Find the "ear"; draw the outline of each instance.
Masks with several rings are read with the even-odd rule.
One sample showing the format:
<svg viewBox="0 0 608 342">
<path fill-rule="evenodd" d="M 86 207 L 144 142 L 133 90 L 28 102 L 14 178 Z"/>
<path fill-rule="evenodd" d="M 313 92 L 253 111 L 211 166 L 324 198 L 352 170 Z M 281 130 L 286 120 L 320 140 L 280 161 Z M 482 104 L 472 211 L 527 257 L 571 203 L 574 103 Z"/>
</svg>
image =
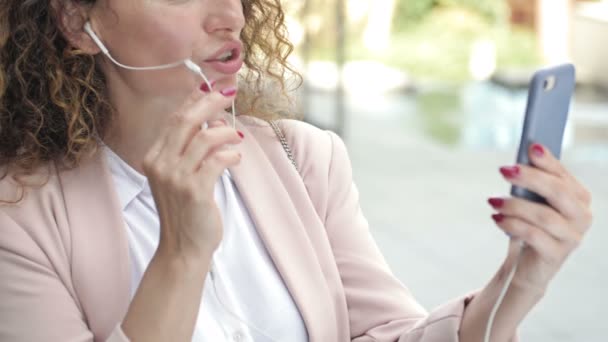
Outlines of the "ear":
<svg viewBox="0 0 608 342">
<path fill-rule="evenodd" d="M 90 5 L 88 7 L 76 4 L 75 2 L 70 0 L 66 1 L 53 0 L 52 4 L 57 15 L 57 20 L 60 30 L 68 42 L 71 46 L 88 54 L 94 55 L 100 53 L 101 51 L 90 36 L 84 31 L 84 26 L 88 19 L 88 13 L 90 10 Z"/>
</svg>

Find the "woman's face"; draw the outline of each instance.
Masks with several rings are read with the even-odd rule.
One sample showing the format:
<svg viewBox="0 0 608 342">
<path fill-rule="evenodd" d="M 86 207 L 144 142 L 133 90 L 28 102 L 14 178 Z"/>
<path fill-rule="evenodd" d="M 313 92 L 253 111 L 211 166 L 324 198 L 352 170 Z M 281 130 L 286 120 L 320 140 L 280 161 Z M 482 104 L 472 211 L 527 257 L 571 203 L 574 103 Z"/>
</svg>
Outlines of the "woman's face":
<svg viewBox="0 0 608 342">
<path fill-rule="evenodd" d="M 210 81 L 217 83 L 213 88 L 222 89 L 236 84 L 236 74 L 242 65 L 241 45 L 239 37 L 245 23 L 241 1 L 235 0 L 98 0 L 89 13 L 90 20 L 94 30 L 118 62 L 131 66 L 154 66 L 171 63 L 189 58 L 200 66 Z M 111 87 L 116 81 L 124 84 L 137 94 L 147 96 L 168 96 L 188 93 L 204 81 L 184 67 L 180 67 L 159 71 L 127 71 L 113 64 L 104 56 L 102 67 Z M 217 58 L 231 52 L 235 53 L 228 62 L 220 62 Z"/>
</svg>

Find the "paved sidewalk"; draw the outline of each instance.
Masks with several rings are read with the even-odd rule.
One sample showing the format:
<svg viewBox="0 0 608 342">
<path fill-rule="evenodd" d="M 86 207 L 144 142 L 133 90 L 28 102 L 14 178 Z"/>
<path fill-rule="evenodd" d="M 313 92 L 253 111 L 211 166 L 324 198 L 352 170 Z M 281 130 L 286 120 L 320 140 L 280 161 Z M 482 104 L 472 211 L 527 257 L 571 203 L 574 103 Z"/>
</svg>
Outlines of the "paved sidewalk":
<svg viewBox="0 0 608 342">
<path fill-rule="evenodd" d="M 514 162 L 515 149 L 469 148 L 443 145 L 432 140 L 415 128 L 412 110 L 399 104 L 380 103 L 370 109 L 351 99 L 348 104 L 349 122 L 344 137 L 349 148 L 364 211 L 379 245 L 396 275 L 410 288 L 421 303 L 429 309 L 449 299 L 484 285 L 496 271 L 506 252 L 507 238 L 494 225 L 490 217 L 491 211 L 485 200 L 492 195 L 506 195 L 509 189 L 498 173 L 498 167 Z M 521 328 L 522 341 L 547 342 L 573 341 L 590 342 L 608 342 L 608 293 L 608 260 L 603 253 L 608 244 L 608 158 L 585 158 L 589 154 L 575 145 L 564 153 L 564 163 L 592 190 L 594 197 L 595 222 L 583 245 L 570 259 L 556 278 L 546 296 L 527 318 Z M 332 114 L 331 95 L 315 95 L 310 108 L 317 120 L 327 119 Z M 608 124 L 603 139 L 608 150 Z M 369 98 L 365 101 L 383 101 Z"/>
</svg>

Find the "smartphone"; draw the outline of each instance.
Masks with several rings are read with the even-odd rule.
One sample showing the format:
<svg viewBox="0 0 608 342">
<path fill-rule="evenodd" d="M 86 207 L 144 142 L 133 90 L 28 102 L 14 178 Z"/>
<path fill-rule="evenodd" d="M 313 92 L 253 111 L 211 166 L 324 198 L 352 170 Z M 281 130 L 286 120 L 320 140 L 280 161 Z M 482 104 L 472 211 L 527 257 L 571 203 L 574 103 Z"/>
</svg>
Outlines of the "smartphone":
<svg viewBox="0 0 608 342">
<path fill-rule="evenodd" d="M 562 145 L 565 128 L 567 122 L 571 99 L 575 86 L 575 67 L 571 64 L 564 64 L 541 69 L 535 72 L 530 82 L 524 122 L 517 157 L 517 164 L 530 165 L 528 150 L 533 143 L 540 143 L 550 150 L 558 160 L 561 156 Z M 511 190 L 511 196 L 523 198 L 536 202 L 546 204 L 546 200 L 537 194 L 520 187 L 513 186 Z"/>
</svg>

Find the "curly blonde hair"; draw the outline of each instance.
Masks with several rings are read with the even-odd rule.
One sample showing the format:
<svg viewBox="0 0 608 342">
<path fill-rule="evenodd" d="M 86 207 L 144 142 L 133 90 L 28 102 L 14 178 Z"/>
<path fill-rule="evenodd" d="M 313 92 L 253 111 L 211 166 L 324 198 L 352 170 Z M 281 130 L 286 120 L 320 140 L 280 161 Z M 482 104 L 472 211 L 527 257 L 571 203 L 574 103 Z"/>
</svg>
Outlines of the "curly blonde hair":
<svg viewBox="0 0 608 342">
<path fill-rule="evenodd" d="M 114 113 L 109 101 L 105 78 L 94 57 L 74 49 L 63 36 L 58 26 L 57 17 L 50 0 L 3 0 L 0 4 L 0 165 L 4 167 L 15 167 L 26 174 L 51 161 L 75 168 L 83 156 L 96 150 L 99 139 L 105 136 Z M 241 39 L 244 45 L 245 65 L 244 72 L 240 75 L 242 88 L 237 105 L 240 112 L 266 119 L 271 119 L 287 114 L 273 103 L 287 103 L 280 100 L 288 98 L 287 79 L 296 79 L 298 87 L 301 83 L 301 76 L 286 62 L 294 46 L 288 41 L 283 9 L 279 0 L 241 0 L 246 24 L 241 34 Z M 59 0 L 64 4 L 69 1 L 81 5 L 93 5 L 96 0 Z M 280 96 L 268 96 L 268 84 L 280 87 Z"/>
</svg>

